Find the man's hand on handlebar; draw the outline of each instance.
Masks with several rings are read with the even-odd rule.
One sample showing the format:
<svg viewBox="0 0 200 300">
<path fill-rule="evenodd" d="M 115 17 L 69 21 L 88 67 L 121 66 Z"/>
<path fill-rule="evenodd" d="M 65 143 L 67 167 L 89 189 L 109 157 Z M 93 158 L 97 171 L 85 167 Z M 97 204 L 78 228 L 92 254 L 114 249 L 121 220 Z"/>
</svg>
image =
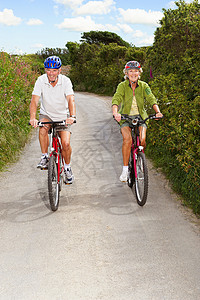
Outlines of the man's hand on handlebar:
<svg viewBox="0 0 200 300">
<path fill-rule="evenodd" d="M 66 119 L 66 125 L 76 123 L 76 118 L 72 117 L 70 117 Z"/>
<path fill-rule="evenodd" d="M 35 128 L 38 127 L 38 120 L 34 118 L 35 119 L 30 119 L 30 121 L 29 122 L 31 126 Z"/>
</svg>

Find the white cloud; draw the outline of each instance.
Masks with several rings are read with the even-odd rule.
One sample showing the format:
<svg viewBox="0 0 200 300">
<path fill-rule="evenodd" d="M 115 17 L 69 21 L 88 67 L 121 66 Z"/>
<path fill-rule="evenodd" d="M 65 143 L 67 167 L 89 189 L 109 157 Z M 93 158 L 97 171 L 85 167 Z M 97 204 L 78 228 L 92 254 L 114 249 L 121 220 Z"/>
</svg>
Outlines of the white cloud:
<svg viewBox="0 0 200 300">
<path fill-rule="evenodd" d="M 27 25 L 32 26 L 44 24 L 43 23 L 41 20 L 32 18 L 28 20 L 30 21 L 27 22 Z"/>
<path fill-rule="evenodd" d="M 105 25 L 100 25 L 103 26 L 103 29 L 100 30 L 115 32 L 115 31 L 119 31 L 119 27 L 117 26 L 115 26 L 111 24 L 107 24 L 104 26 Z"/>
<path fill-rule="evenodd" d="M 146 36 L 146 37 L 142 39 L 137 42 L 138 46 L 142 45 L 140 46 L 146 46 L 153 45 L 154 40 L 154 36 Z"/>
<path fill-rule="evenodd" d="M 24 51 L 21 49 L 16 47 L 13 53 L 13 54 L 22 55 L 24 54 Z"/>
<path fill-rule="evenodd" d="M 55 3 L 61 4 L 67 7 L 69 7 L 73 9 L 81 5 L 84 0 L 54 0 Z"/>
<path fill-rule="evenodd" d="M 11 9 L 6 9 L 6 8 L 1 12 L 0 10 L 0 24 L 3 24 L 9 26 L 14 26 L 19 25 L 22 21 L 23 20 L 19 17 L 14 16 L 13 10 Z"/>
<path fill-rule="evenodd" d="M 158 26 L 159 22 L 159 20 L 161 20 L 163 16 L 163 13 L 159 11 L 153 11 L 149 10 L 148 12 L 142 9 L 129 9 L 125 10 L 121 8 L 118 9 L 124 21 L 124 22 L 134 24 L 142 24 L 147 25 Z"/>
<path fill-rule="evenodd" d="M 44 48 L 44 45 L 39 43 L 33 45 L 30 47 L 38 49 L 43 48 Z"/>
<path fill-rule="evenodd" d="M 59 14 L 59 10 L 57 5 L 56 5 L 53 7 L 54 13 L 57 17 Z"/>
<path fill-rule="evenodd" d="M 177 1 L 170 1 L 167 6 L 172 9 L 177 9 L 178 8 L 176 4 L 174 3 Z M 189 4 L 190 3 L 194 1 L 195 0 L 185 0 L 185 2 Z M 200 1 L 197 2 L 200 3 Z"/>
<path fill-rule="evenodd" d="M 134 34 L 133 32 L 133 37 L 140 38 L 145 36 L 145 32 L 144 34 L 141 30 L 135 30 Z"/>
<path fill-rule="evenodd" d="M 175 1 L 170 1 L 167 6 L 172 9 L 174 9 L 176 6 Z"/>
<path fill-rule="evenodd" d="M 128 33 L 132 33 L 133 31 L 133 29 L 127 24 L 122 24 L 118 23 L 117 25 L 123 32 Z"/>
<path fill-rule="evenodd" d="M 113 0 L 106 0 L 102 1 L 90 1 L 85 4 L 81 6 L 74 10 L 77 15 L 97 15 L 107 14 L 111 11 L 112 7 L 115 3 Z"/>
<path fill-rule="evenodd" d="M 64 21 L 60 24 L 55 25 L 60 29 L 66 29 L 70 31 L 74 31 L 83 32 L 94 30 L 105 30 L 105 26 L 101 24 L 97 24 L 92 20 L 90 16 L 85 16 L 87 17 L 66 18 L 65 17 Z M 107 24 L 106 26 L 108 26 Z"/>
</svg>

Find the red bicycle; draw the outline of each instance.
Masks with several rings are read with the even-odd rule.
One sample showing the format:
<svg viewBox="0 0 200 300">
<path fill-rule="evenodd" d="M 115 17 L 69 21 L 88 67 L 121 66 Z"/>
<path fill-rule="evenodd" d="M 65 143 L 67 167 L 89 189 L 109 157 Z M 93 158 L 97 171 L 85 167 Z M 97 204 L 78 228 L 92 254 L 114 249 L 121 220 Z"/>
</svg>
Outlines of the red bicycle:
<svg viewBox="0 0 200 300">
<path fill-rule="evenodd" d="M 147 201 L 148 191 L 148 171 L 147 164 L 144 152 L 144 148 L 140 145 L 139 134 L 139 125 L 144 124 L 149 119 L 159 119 L 161 118 L 156 118 L 156 114 L 150 115 L 145 120 L 141 120 L 141 119 L 137 117 L 133 119 L 129 116 L 125 114 L 122 114 L 121 117 L 122 120 L 126 120 L 129 122 L 129 126 L 131 129 L 132 139 L 131 152 L 129 160 L 128 171 L 128 176 L 127 183 L 130 188 L 135 192 L 137 203 L 141 206 L 145 205 L 146 201 Z"/>
<path fill-rule="evenodd" d="M 62 129 L 60 128 L 66 125 L 65 121 L 61 121 L 59 122 L 40 122 L 39 121 L 38 126 L 44 126 L 45 124 L 49 124 L 52 126 L 49 130 L 49 144 L 48 155 L 49 159 L 48 164 L 48 190 L 50 206 L 52 211 L 56 211 L 58 209 L 61 189 L 62 187 L 63 178 L 64 162 L 62 155 L 62 148 L 58 129 Z"/>
</svg>

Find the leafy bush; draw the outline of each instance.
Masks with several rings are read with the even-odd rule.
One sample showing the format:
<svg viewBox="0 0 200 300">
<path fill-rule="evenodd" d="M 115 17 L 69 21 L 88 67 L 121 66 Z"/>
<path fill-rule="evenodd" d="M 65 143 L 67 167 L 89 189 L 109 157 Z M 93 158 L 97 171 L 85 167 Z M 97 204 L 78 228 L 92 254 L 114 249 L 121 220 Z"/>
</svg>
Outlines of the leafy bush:
<svg viewBox="0 0 200 300">
<path fill-rule="evenodd" d="M 157 165 L 162 168 L 170 180 L 175 190 L 183 196 L 187 205 L 193 207 L 194 212 L 200 214 L 200 196 L 199 194 L 200 188 L 200 126 L 199 122 L 200 116 L 200 98 L 198 95 L 196 98 L 188 100 L 186 96 L 183 92 L 182 88 L 179 84 L 178 86 L 179 80 L 175 74 L 170 74 L 167 76 L 158 76 L 151 84 L 152 90 L 159 100 L 159 105 L 164 116 L 163 122 L 150 122 L 148 132 L 148 140 L 147 153 L 153 158 Z"/>
<path fill-rule="evenodd" d="M 43 74 L 44 72 L 44 60 L 43 58 L 36 54 L 28 54 L 23 56 L 23 60 L 31 67 L 33 71 L 38 73 Z"/>
<path fill-rule="evenodd" d="M 115 43 L 111 43 L 107 45 L 101 44 L 93 44 L 83 43 L 81 44 L 69 42 L 66 46 L 68 47 L 71 65 L 70 77 L 74 85 L 75 90 L 93 92 L 97 93 L 102 94 L 112 95 L 114 92 L 119 82 L 123 80 L 123 70 L 125 63 L 129 60 L 145 60 L 146 48 L 137 49 L 134 47 L 130 47 L 120 46 Z"/>
<path fill-rule="evenodd" d="M 33 86 L 36 79 L 37 75 L 25 61 L 20 57 L 11 56 L 4 52 L 0 52 L 0 109 L 1 113 L 0 120 L 0 170 L 2 170 L 6 163 L 11 162 L 15 158 L 16 154 L 26 142 L 30 131 L 30 126 L 28 125 L 29 117 L 29 105 Z"/>
<path fill-rule="evenodd" d="M 194 212 L 200 214 L 200 127 L 199 121 L 200 117 L 200 56 L 199 52 L 200 44 L 200 4 L 196 0 L 188 4 L 183 1 L 175 2 L 178 8 L 174 9 L 164 10 L 164 16 L 161 22 L 161 26 L 155 31 L 155 42 L 147 51 L 144 76 L 146 80 L 150 77 L 147 70 L 151 68 L 153 72 L 153 78 L 150 82 L 153 91 L 159 100 L 159 105 L 165 117 L 160 127 L 152 121 L 148 133 L 148 139 L 149 141 L 147 151 L 154 159 L 159 166 L 161 166 L 168 176 L 173 186 L 184 198 L 186 203 L 193 208 Z"/>
</svg>

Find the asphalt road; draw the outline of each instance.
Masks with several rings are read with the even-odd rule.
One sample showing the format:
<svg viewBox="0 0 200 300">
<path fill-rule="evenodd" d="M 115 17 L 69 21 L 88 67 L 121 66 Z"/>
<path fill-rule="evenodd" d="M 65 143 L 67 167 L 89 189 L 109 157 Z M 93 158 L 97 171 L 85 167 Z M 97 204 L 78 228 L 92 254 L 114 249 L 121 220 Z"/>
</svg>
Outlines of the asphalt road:
<svg viewBox="0 0 200 300">
<path fill-rule="evenodd" d="M 60 205 L 57 212 L 51 212 L 48 202 L 47 185 L 47 171 L 41 171 L 35 168 L 40 158 L 40 152 L 37 129 L 35 130 L 31 142 L 27 144 L 18 162 L 10 167 L 8 171 L 0 175 L 0 300 L 190 300 L 200 300 L 200 232 L 197 220 L 184 209 L 169 188 L 164 177 L 155 170 L 149 161 L 150 188 L 147 203 L 143 208 L 137 205 L 135 197 L 128 186 L 118 181 L 122 166 L 121 147 L 121 137 L 117 123 L 113 121 L 109 101 L 97 96 L 80 93 L 76 93 L 77 117 L 77 124 L 73 125 L 72 144 L 73 148 L 72 165 L 75 181 L 72 185 L 64 185 L 61 194 Z"/>
</svg>

